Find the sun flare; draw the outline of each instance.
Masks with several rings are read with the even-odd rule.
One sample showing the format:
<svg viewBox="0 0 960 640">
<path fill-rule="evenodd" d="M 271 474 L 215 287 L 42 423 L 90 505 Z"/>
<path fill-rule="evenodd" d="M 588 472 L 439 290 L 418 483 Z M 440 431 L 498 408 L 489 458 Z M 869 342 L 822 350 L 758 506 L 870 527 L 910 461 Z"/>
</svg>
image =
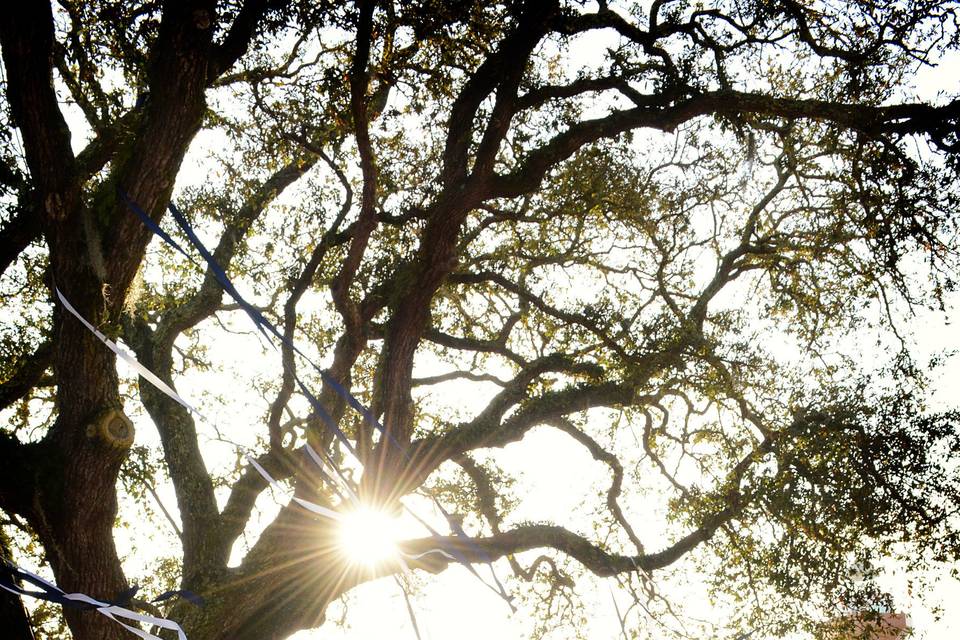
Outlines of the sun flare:
<svg viewBox="0 0 960 640">
<path fill-rule="evenodd" d="M 372 566 L 397 555 L 397 520 L 386 512 L 366 507 L 361 507 L 344 515 L 340 525 L 340 546 L 347 557 L 354 563 Z"/>
</svg>

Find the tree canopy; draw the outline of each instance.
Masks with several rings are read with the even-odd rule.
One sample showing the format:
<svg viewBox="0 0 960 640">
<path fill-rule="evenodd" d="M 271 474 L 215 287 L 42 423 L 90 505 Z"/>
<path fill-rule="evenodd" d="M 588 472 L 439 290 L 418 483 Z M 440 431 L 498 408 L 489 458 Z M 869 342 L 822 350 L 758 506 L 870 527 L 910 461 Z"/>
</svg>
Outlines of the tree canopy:
<svg viewBox="0 0 960 640">
<path fill-rule="evenodd" d="M 206 598 L 203 608 L 177 601 L 163 609 L 194 640 L 282 638 L 324 624 L 329 605 L 361 583 L 404 571 L 399 556 L 359 567 L 337 550 L 338 521 L 308 512 L 297 499 L 345 513 L 352 506 L 305 453 L 307 444 L 332 459 L 363 502 L 396 513 L 402 500 L 434 499 L 450 513 L 453 527 L 398 542 L 416 576 L 440 572 L 453 563 L 494 563 L 536 635 L 576 636 L 580 614 L 572 604 L 584 574 L 614 578 L 648 613 L 623 623 L 641 638 L 669 633 L 643 621 L 683 614 L 664 581 L 677 572 L 698 572 L 714 597 L 744 607 L 736 619 L 713 622 L 775 638 L 797 631 L 827 637 L 838 618 L 888 601 L 874 581 L 882 558 L 897 557 L 912 566 L 958 558 L 957 412 L 933 413 L 925 405 L 930 365 L 913 356 L 903 310 L 941 306 L 956 284 L 960 101 L 953 86 L 934 96 L 917 94 L 913 76 L 959 49 L 958 4 L 936 0 L 824 2 L 769 0 L 623 2 L 421 0 L 342 3 L 290 0 L 180 1 L 16 2 L 0 22 L 3 73 L 0 258 L 3 315 L 0 369 L 0 511 L 12 559 L 46 563 L 60 588 L 109 601 L 145 577 L 129 574 L 114 539 L 117 524 L 150 507 L 179 550 L 155 577 L 157 588 L 185 588 Z M 538 430 L 571 440 L 610 472 L 588 509 L 531 522 L 520 507 L 525 481 L 499 463 L 501 451 Z M 166 212 L 172 198 L 238 288 L 286 339 L 278 353 L 268 348 Z M 245 401 L 244 414 L 203 421 L 145 379 L 130 377 L 113 352 L 60 303 L 57 290 L 104 335 L 127 346 L 142 364 L 211 417 Z M 65 608 L 64 621 L 77 640 L 131 637 L 103 615 Z M 293 496 L 265 517 L 268 483 L 231 443 L 241 443 Z M 139 207 L 194 256 L 192 262 L 169 247 L 132 210 Z M 157 512 L 156 487 L 170 485 L 175 513 Z M 243 367 L 241 380 L 223 369 L 230 355 Z M 330 423 L 342 431 L 361 462 L 353 461 Z M 529 469 L 547 466 L 552 452 L 543 449 Z M 346 388 L 370 411 L 356 411 Z"/>
</svg>

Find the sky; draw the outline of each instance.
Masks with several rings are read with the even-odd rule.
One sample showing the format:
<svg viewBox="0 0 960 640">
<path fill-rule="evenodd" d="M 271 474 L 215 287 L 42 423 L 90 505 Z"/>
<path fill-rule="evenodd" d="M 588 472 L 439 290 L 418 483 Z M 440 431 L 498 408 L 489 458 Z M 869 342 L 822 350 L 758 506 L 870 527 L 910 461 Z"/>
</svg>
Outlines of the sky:
<svg viewBox="0 0 960 640">
<path fill-rule="evenodd" d="M 585 450 L 548 429 L 535 429 L 523 441 L 506 446 L 496 457 L 505 471 L 518 477 L 523 486 L 515 492 L 523 498 L 514 513 L 513 520 L 549 520 L 575 529 L 585 521 L 584 510 L 597 507 L 596 488 L 608 486 L 608 469 L 590 458 Z M 421 634 L 424 639 L 456 637 L 468 640 L 494 637 L 517 638 L 527 637 L 532 623 L 522 614 L 511 614 L 505 603 L 461 567 L 455 566 L 439 575 L 418 579 L 413 605 Z M 242 435 L 253 435 L 241 416 L 261 414 L 262 408 L 244 392 L 260 374 L 251 370 L 250 362 L 256 359 L 266 372 L 278 369 L 270 350 L 260 351 L 260 341 L 242 316 L 226 313 L 228 324 L 241 333 L 218 335 L 210 357 L 218 363 L 219 376 L 199 375 L 178 381 L 178 388 L 204 411 L 204 393 L 218 394 L 232 387 L 234 400 L 211 416 L 213 422 L 232 439 L 247 445 Z M 329 613 L 329 620 L 338 619 L 346 610 L 343 627 L 329 623 L 318 630 L 304 631 L 294 637 L 298 640 L 415 637 L 402 593 L 392 580 L 385 579 L 353 589 L 344 603 L 336 603 Z M 894 594 L 900 610 L 910 614 L 916 630 L 929 640 L 954 640 L 960 636 L 960 612 L 950 610 L 949 604 L 960 599 L 960 583 L 946 576 L 946 570 L 929 575 L 935 587 L 920 600 L 907 594 L 907 574 L 891 565 L 882 583 Z M 902 319 L 913 331 L 915 351 L 921 361 L 943 351 L 960 350 L 959 319 L 960 295 L 948 297 L 948 313 L 921 311 L 916 317 Z M 614 637 L 620 632 L 612 598 L 616 598 L 622 610 L 627 604 L 626 594 L 617 591 L 614 581 L 586 577 L 582 591 L 588 623 L 588 637 Z M 931 410 L 956 405 L 956 389 L 960 383 L 960 356 L 947 357 L 931 390 Z M 441 386 L 446 402 L 469 416 L 485 402 L 475 383 L 453 382 Z M 715 608 L 692 588 L 674 593 L 688 616 L 710 618 Z M 230 460 L 235 450 L 232 445 L 209 439 L 203 447 L 210 460 Z M 265 494 L 259 503 L 263 520 L 268 521 L 285 497 Z M 642 524 L 649 516 L 649 504 L 623 503 L 630 520 Z M 410 505 L 439 528 L 443 519 L 421 500 Z M 135 552 L 131 541 L 132 564 L 149 564 L 142 545 Z M 428 362 L 415 372 L 416 377 L 440 372 Z M 169 487 L 161 487 L 161 496 L 170 509 L 174 503 Z M 408 519 L 399 525 L 413 535 L 423 535 Z M 938 606 L 947 608 L 943 618 L 935 621 L 931 610 Z M 496 566 L 501 580 L 509 570 L 503 561 Z M 137 430 L 140 435 L 151 430 L 146 422 Z M 214 437 L 207 427 L 205 437 Z"/>
<path fill-rule="evenodd" d="M 609 483 L 607 468 L 595 461 L 582 448 L 547 429 L 536 429 L 520 442 L 506 446 L 497 456 L 504 470 L 522 479 L 521 500 L 513 519 L 549 520 L 575 528 L 583 522 L 584 509 L 597 504 L 596 487 Z M 460 566 L 454 566 L 440 575 L 416 580 L 419 586 L 412 598 L 418 625 L 424 640 L 457 637 L 464 640 L 527 637 L 532 622 L 523 615 L 512 615 L 505 603 Z M 346 601 L 345 625 L 341 627 L 329 623 L 320 629 L 298 633 L 295 640 L 415 637 L 402 594 L 393 580 L 385 579 L 353 589 Z M 928 640 L 954 640 L 960 636 L 960 612 L 949 606 L 960 599 L 960 583 L 946 575 L 946 569 L 926 576 L 934 581 L 933 589 L 919 598 L 907 594 L 908 575 L 892 565 L 881 583 L 895 596 L 899 609 L 910 614 L 915 628 Z M 911 321 L 919 360 L 945 351 L 960 350 L 959 313 L 960 295 L 948 297 L 949 314 L 924 311 Z M 612 597 L 617 597 L 621 611 L 626 605 L 626 594 L 609 592 L 616 583 L 588 577 L 582 590 L 590 637 L 613 638 L 620 632 Z M 220 363 L 221 375 L 214 387 L 231 386 L 240 391 L 248 378 L 251 357 L 261 357 L 255 335 L 245 329 L 243 335 L 222 335 L 214 359 Z M 956 405 L 956 390 L 960 384 L 960 356 L 947 357 L 931 389 L 931 411 Z M 443 386 L 443 393 L 451 404 L 460 405 L 467 414 L 482 401 L 472 383 L 451 383 Z M 233 416 L 258 415 L 260 408 L 235 406 L 224 409 L 214 420 L 220 428 L 235 435 L 249 430 Z M 710 617 L 711 604 L 680 591 L 676 595 L 688 615 Z M 202 375 L 191 385 L 189 379 L 178 385 L 192 403 L 195 398 L 203 411 L 201 383 L 212 378 Z M 209 459 L 229 459 L 234 449 L 212 440 L 203 447 Z M 265 494 L 259 503 L 264 521 L 268 521 L 284 497 Z M 443 519 L 423 501 L 411 501 L 412 508 L 439 528 Z M 644 522 L 649 505 L 625 502 L 624 508 L 632 522 Z M 137 557 L 130 558 L 132 565 L 148 566 L 148 553 L 138 544 Z M 161 487 L 161 496 L 170 509 L 174 503 L 169 487 Z M 423 535 L 408 519 L 400 524 L 411 535 Z M 330 620 L 341 617 L 342 602 L 331 607 Z M 941 620 L 934 620 L 932 609 L 939 606 L 947 610 Z M 503 561 L 496 566 L 502 580 L 509 570 Z M 144 423 L 138 430 L 138 440 L 150 427 Z M 128 533 L 135 537 L 143 531 L 134 529 Z M 237 329 L 242 327 L 242 318 L 237 318 Z"/>
<path fill-rule="evenodd" d="M 586 522 L 583 510 L 597 507 L 596 488 L 609 484 L 608 468 L 593 460 L 582 447 L 546 429 L 534 429 L 523 441 L 506 446 L 497 456 L 504 469 L 520 478 L 521 487 L 515 491 L 522 498 L 513 519 L 548 520 L 575 528 Z M 211 415 L 213 424 L 203 427 L 204 449 L 210 460 L 225 463 L 235 457 L 235 446 L 215 439 L 214 425 L 242 445 L 253 445 L 254 425 L 243 416 L 261 414 L 262 406 L 246 392 L 257 377 L 278 371 L 276 356 L 263 349 L 242 318 L 229 317 L 226 322 L 243 333 L 219 335 L 209 357 L 218 363 L 219 376 L 189 375 L 178 381 L 178 389 L 203 412 L 205 393 L 218 394 L 232 390 L 232 400 Z M 437 576 L 417 580 L 419 586 L 412 602 L 423 639 L 457 638 L 461 640 L 526 637 L 531 623 L 521 615 L 513 615 L 504 602 L 461 567 L 455 566 Z M 350 593 L 345 603 L 333 605 L 328 617 L 336 618 L 345 605 L 345 626 L 330 625 L 295 635 L 296 640 L 387 638 L 415 638 L 405 602 L 395 582 L 387 579 L 361 586 Z M 935 587 L 920 600 L 907 594 L 907 575 L 892 565 L 884 578 L 884 584 L 894 594 L 902 611 L 910 613 L 916 629 L 928 640 L 954 640 L 960 636 L 960 609 L 949 610 L 951 602 L 960 602 L 960 583 L 946 575 L 946 570 L 930 575 Z M 915 351 L 922 356 L 960 349 L 960 295 L 950 296 L 948 314 L 923 311 L 906 322 L 914 329 Z M 613 598 L 622 610 L 626 605 L 626 594 L 609 591 L 614 581 L 585 578 L 584 600 L 590 637 L 613 638 L 620 632 Z M 118 545 L 132 576 L 146 574 L 155 558 L 172 551 L 171 535 L 160 535 L 147 543 L 142 526 L 118 531 Z M 931 389 L 931 409 L 956 406 L 960 387 L 960 356 L 948 356 Z M 944 87 L 960 87 L 960 65 L 957 60 L 935 72 L 921 70 L 916 83 L 920 95 L 931 95 Z M 192 150 L 180 189 L 193 181 L 208 179 L 205 157 L 217 142 L 200 138 Z M 450 383 L 442 387 L 447 400 L 466 412 L 482 403 L 474 384 Z M 709 616 L 712 608 L 693 587 L 678 596 L 690 616 Z M 266 493 L 258 503 L 264 523 L 268 521 L 284 498 Z M 137 415 L 137 444 L 157 444 L 150 424 Z M 623 507 L 635 522 L 642 521 L 650 505 L 626 502 Z M 425 502 L 413 500 L 410 505 L 436 525 L 443 520 Z M 157 489 L 168 510 L 176 511 L 171 487 L 164 484 Z M 943 618 L 935 621 L 931 612 L 937 605 L 947 608 Z M 502 579 L 508 570 L 503 561 L 496 566 Z M 153 525 L 164 529 L 165 524 L 155 512 Z M 399 525 L 412 532 L 413 525 L 406 520 Z M 132 382 L 132 374 L 121 365 L 121 372 Z M 437 372 L 429 369 L 417 371 L 418 376 Z M 255 358 L 261 368 L 249 366 Z"/>
<path fill-rule="evenodd" d="M 504 449 L 499 459 L 505 469 L 520 472 L 524 480 L 524 511 L 533 520 L 567 514 L 558 524 L 575 524 L 582 505 L 588 502 L 595 486 L 607 486 L 607 470 L 571 442 L 542 430 Z M 440 575 L 430 578 L 414 601 L 419 626 L 424 638 L 438 639 L 455 637 L 465 640 L 526 637 L 530 624 L 512 615 L 502 601 L 457 566 Z M 356 589 L 347 617 L 348 626 L 342 630 L 329 627 L 297 634 L 296 640 L 347 639 L 414 637 L 402 597 L 394 583 L 385 580 Z M 960 637 L 960 582 L 947 575 L 947 567 L 926 577 L 935 581 L 932 590 L 921 598 L 908 596 L 907 581 L 911 576 L 892 565 L 880 583 L 893 594 L 901 612 L 909 613 L 915 630 L 928 640 L 955 640 Z M 953 295 L 950 314 L 922 312 L 911 325 L 916 328 L 918 353 L 928 355 L 951 350 L 960 351 L 960 295 Z M 590 621 L 590 638 L 615 638 L 620 632 L 607 583 L 615 587 L 615 582 L 593 579 L 585 600 Z M 960 355 L 946 360 L 931 390 L 931 410 L 956 406 L 960 384 Z M 689 614 L 696 616 L 709 615 L 711 608 L 709 602 L 685 599 L 681 592 L 677 599 Z M 933 608 L 942 607 L 946 610 L 941 620 L 934 620 Z M 642 513 L 642 505 L 624 505 L 636 515 Z M 627 603 L 625 594 L 619 594 L 621 612 Z M 507 570 L 501 562 L 501 574 Z"/>
</svg>

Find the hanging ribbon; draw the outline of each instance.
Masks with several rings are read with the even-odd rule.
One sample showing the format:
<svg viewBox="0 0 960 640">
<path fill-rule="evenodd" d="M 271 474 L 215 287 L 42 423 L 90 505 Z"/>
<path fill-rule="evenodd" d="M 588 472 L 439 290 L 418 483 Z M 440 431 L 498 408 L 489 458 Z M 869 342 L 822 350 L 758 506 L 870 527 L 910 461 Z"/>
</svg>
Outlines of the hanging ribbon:
<svg viewBox="0 0 960 640">
<path fill-rule="evenodd" d="M 122 190 L 118 190 L 118 193 L 121 198 L 128 206 L 154 234 L 161 238 L 177 251 L 185 257 L 193 264 L 202 270 L 201 266 L 168 234 Z"/>
<path fill-rule="evenodd" d="M 203 419 L 202 415 L 182 398 L 179 394 L 138 361 L 134 355 L 130 353 L 108 338 L 81 315 L 70 303 L 59 289 L 55 287 L 55 292 L 65 309 L 75 317 L 102 342 L 119 357 L 136 370 L 139 375 L 148 381 L 159 390 L 195 415 Z"/>
<path fill-rule="evenodd" d="M 80 593 L 67 593 L 48 581 L 33 573 L 22 569 L 4 561 L 0 569 L 0 588 L 20 596 L 27 596 L 52 602 L 67 607 L 82 610 L 93 610 L 105 616 L 135 635 L 145 640 L 162 640 L 162 639 L 137 627 L 122 621 L 141 623 L 150 627 L 157 627 L 177 632 L 178 640 L 188 640 L 179 624 L 166 619 L 138 613 L 113 603 L 101 601 Z M 40 589 L 39 591 L 25 588 L 18 583 L 26 582 Z M 160 596 L 165 599 L 182 593 L 168 592 Z"/>
<path fill-rule="evenodd" d="M 205 602 L 202 597 L 188 590 L 169 590 L 154 598 L 150 602 L 155 603 L 162 602 L 175 597 L 181 598 L 196 606 L 204 606 Z"/>
<path fill-rule="evenodd" d="M 498 588 L 494 588 L 483 579 L 469 561 L 455 548 L 451 548 L 453 555 L 441 549 L 434 549 L 428 550 L 414 557 L 408 556 L 409 559 L 415 559 L 433 553 L 440 553 L 449 559 L 460 563 L 486 587 L 503 599 L 508 605 L 513 613 L 517 612 L 512 603 L 513 597 L 506 593 L 501 583 L 496 579 L 496 575 L 493 571 L 492 562 L 487 560 L 495 579 Z M 443 537 L 432 526 L 404 505 L 405 511 L 415 519 L 430 532 L 431 536 L 438 539 Z M 465 540 L 474 547 L 481 554 L 486 556 L 464 531 Z M 440 508 L 442 513 L 446 513 L 436 499 L 431 496 L 434 504 Z M 452 524 L 447 513 L 448 523 Z"/>
<path fill-rule="evenodd" d="M 625 616 L 621 614 L 612 586 L 609 583 L 607 584 L 620 627 L 624 640 L 629 640 L 626 628 L 626 620 Z"/>
<path fill-rule="evenodd" d="M 360 506 L 361 502 L 359 497 L 350 485 L 350 482 L 336 464 L 324 453 L 322 457 L 309 443 L 305 443 L 304 448 L 308 455 L 319 469 L 321 474 L 328 479 L 330 485 L 343 500 L 344 494 L 356 506 Z M 329 474 L 324 470 L 328 467 L 333 470 L 333 474 Z"/>
<path fill-rule="evenodd" d="M 341 513 L 306 500 L 294 496 L 292 500 L 306 509 L 317 514 L 335 520 L 340 521 L 344 518 Z M 279 483 L 250 455 L 245 455 L 247 461 L 254 467 L 273 489 L 279 492 L 284 492 Z"/>
</svg>

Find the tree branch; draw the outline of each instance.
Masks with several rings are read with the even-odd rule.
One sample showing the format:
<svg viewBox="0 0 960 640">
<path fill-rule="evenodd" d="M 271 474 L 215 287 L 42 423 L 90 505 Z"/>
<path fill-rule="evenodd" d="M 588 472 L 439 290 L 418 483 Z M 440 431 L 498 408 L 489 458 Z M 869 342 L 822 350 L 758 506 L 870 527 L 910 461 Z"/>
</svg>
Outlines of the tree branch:
<svg viewBox="0 0 960 640">
<path fill-rule="evenodd" d="M 765 454 L 773 450 L 775 440 L 786 435 L 789 431 L 783 431 L 777 436 L 765 439 L 739 461 L 723 481 L 724 507 L 702 518 L 700 525 L 658 552 L 629 556 L 612 553 L 581 536 L 555 525 L 528 525 L 482 538 L 465 539 L 456 537 L 428 538 L 401 542 L 398 546 L 407 554 L 420 554 L 435 549 L 454 550 L 469 562 L 482 562 L 537 548 L 552 548 L 571 556 L 596 575 L 603 577 L 635 571 L 649 572 L 669 566 L 700 544 L 709 540 L 720 527 L 737 517 L 750 502 L 740 491 L 740 483 L 747 470 Z M 418 567 L 431 571 L 439 571 L 447 566 L 450 560 L 439 554 L 428 554 Z"/>
<path fill-rule="evenodd" d="M 207 79 L 208 83 L 212 84 L 245 54 L 257 30 L 268 11 L 282 9 L 288 4 L 290 0 L 244 0 L 241 8 L 221 44 L 217 46 L 213 54 Z"/>
<path fill-rule="evenodd" d="M 228 559 L 229 546 L 208 544 L 208 535 L 224 522 L 219 514 L 212 482 L 206 468 L 198 441 L 195 421 L 186 409 L 141 380 L 140 389 L 141 398 L 159 432 L 167 466 L 175 491 L 183 525 L 184 575 L 188 582 L 222 568 Z M 201 287 L 187 302 L 165 312 L 160 318 L 154 332 L 144 322 L 128 321 L 125 327 L 129 342 L 143 363 L 168 384 L 173 385 L 172 374 L 173 364 L 172 351 L 175 340 L 183 331 L 213 314 L 220 306 L 223 290 L 209 268 Z M 300 157 L 293 160 L 277 171 L 256 189 L 226 226 L 214 251 L 214 257 L 224 269 L 228 269 L 248 230 L 273 200 L 311 168 L 316 161 L 315 157 Z"/>
<path fill-rule="evenodd" d="M 26 356 L 18 369 L 7 379 L 0 383 L 0 410 L 4 409 L 26 395 L 39 381 L 52 362 L 53 358 L 53 348 L 51 342 L 44 342 L 30 355 Z"/>
<path fill-rule="evenodd" d="M 449 280 L 462 283 L 472 283 L 491 282 L 518 297 L 521 301 L 528 302 L 542 312 L 566 323 L 581 326 L 599 339 L 604 345 L 610 349 L 627 363 L 633 358 L 620 345 L 617 341 L 603 331 L 592 321 L 582 314 L 560 310 L 548 304 L 542 297 L 535 294 L 498 273 L 491 271 L 483 271 L 471 273 L 456 273 L 451 275 Z"/>
<path fill-rule="evenodd" d="M 76 160 L 70 144 L 70 132 L 59 106 L 53 83 L 52 66 L 54 35 L 53 16 L 49 2 L 34 2 L 15 6 L 0 24 L 0 42 L 7 79 L 7 95 L 15 125 L 19 127 L 22 133 L 25 154 L 41 215 L 54 219 L 62 218 L 80 203 L 80 188 L 77 179 Z"/>
<path fill-rule="evenodd" d="M 547 16 L 556 9 L 556 2 L 527 3 L 516 27 L 481 64 L 473 73 L 464 85 L 453 104 L 447 124 L 447 136 L 443 158 L 442 183 L 448 187 L 461 183 L 467 176 L 467 156 L 472 136 L 474 119 L 480 106 L 488 95 L 504 83 L 502 95 L 499 90 L 492 119 L 480 147 L 485 148 L 482 155 L 490 157 L 495 143 L 499 145 L 509 123 L 518 84 L 530 53 L 543 35 Z"/>
<path fill-rule="evenodd" d="M 618 458 L 601 447 L 595 440 L 579 429 L 571 422 L 564 418 L 558 418 L 549 423 L 554 427 L 562 431 L 584 446 L 590 452 L 594 459 L 605 463 L 610 467 L 613 477 L 611 484 L 607 492 L 606 501 L 608 508 L 616 521 L 623 528 L 631 542 L 640 554 L 644 554 L 644 547 L 623 513 L 619 505 L 618 500 L 622 490 L 623 476 L 623 468 Z"/>
<path fill-rule="evenodd" d="M 492 196 L 506 198 L 519 196 L 537 189 L 549 170 L 584 146 L 605 138 L 612 138 L 633 129 L 648 128 L 671 131 L 684 122 L 706 115 L 753 115 L 789 119 L 808 119 L 826 122 L 871 135 L 894 134 L 900 135 L 926 133 L 942 144 L 949 131 L 950 124 L 960 118 L 960 99 L 939 108 L 924 104 L 905 104 L 886 106 L 873 106 L 794 98 L 784 98 L 733 91 L 719 91 L 697 94 L 664 107 L 641 107 L 613 112 L 606 117 L 580 122 L 554 137 L 551 141 L 529 153 L 518 169 L 509 174 L 492 176 L 490 183 Z"/>
<path fill-rule="evenodd" d="M 34 210 L 27 205 L 22 204 L 16 208 L 15 214 L 0 230 L 0 274 L 4 273 L 8 267 L 12 264 L 27 246 L 39 238 L 41 229 L 40 218 Z"/>
<path fill-rule="evenodd" d="M 315 151 L 335 174 L 344 188 L 344 198 L 338 214 L 313 251 L 310 258 L 301 273 L 291 286 L 290 294 L 284 305 L 284 321 L 283 330 L 286 341 L 281 347 L 283 370 L 281 386 L 274 401 L 271 406 L 267 421 L 272 449 L 279 449 L 281 444 L 280 423 L 284 409 L 293 392 L 296 366 L 292 345 L 297 323 L 297 304 L 313 281 L 317 271 L 329 249 L 343 240 L 338 232 L 352 205 L 353 193 L 349 182 L 343 172 L 326 154 L 321 147 L 316 147 Z"/>
</svg>

